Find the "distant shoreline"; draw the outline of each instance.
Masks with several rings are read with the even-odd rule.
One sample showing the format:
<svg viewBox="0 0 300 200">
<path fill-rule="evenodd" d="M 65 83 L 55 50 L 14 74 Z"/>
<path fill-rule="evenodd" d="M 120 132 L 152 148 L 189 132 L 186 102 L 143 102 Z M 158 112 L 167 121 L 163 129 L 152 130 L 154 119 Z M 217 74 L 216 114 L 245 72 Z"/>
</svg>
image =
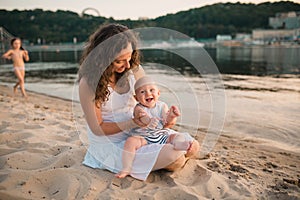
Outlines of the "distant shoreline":
<svg viewBox="0 0 300 200">
<path fill-rule="evenodd" d="M 263 44 L 247 43 L 240 41 L 236 40 L 218 41 L 214 40 L 216 41 L 202 41 L 195 43 L 191 44 L 187 43 L 180 43 L 179 42 L 177 46 L 171 46 L 172 44 L 167 41 L 155 41 L 157 42 L 151 41 L 153 44 L 146 48 L 154 49 L 158 49 L 179 48 L 192 48 L 197 47 L 197 48 L 201 47 L 206 48 L 211 48 L 226 47 L 239 48 L 245 47 L 249 48 L 253 47 L 254 48 L 261 47 L 282 48 L 286 47 L 287 48 L 300 48 L 300 44 L 298 44 L 294 42 L 286 42 L 270 44 Z M 32 52 L 43 51 L 55 52 L 64 51 L 81 51 L 83 50 L 86 43 L 79 43 L 75 44 L 71 43 L 62 43 L 60 44 L 54 44 L 32 45 L 24 45 L 24 48 Z"/>
</svg>

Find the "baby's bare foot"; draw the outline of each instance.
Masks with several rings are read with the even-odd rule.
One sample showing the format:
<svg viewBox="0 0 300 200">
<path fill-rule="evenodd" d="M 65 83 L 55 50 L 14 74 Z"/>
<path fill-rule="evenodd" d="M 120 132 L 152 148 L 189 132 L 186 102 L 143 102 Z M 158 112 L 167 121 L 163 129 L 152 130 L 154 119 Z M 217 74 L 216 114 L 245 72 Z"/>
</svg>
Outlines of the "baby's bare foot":
<svg viewBox="0 0 300 200">
<path fill-rule="evenodd" d="M 181 150 L 188 151 L 190 148 L 192 144 L 192 141 L 185 141 L 179 142 L 179 141 L 174 144 L 174 149 L 177 150 Z"/>
<path fill-rule="evenodd" d="M 131 173 L 128 172 L 130 171 L 121 171 L 115 175 L 117 178 L 124 178 Z"/>
<path fill-rule="evenodd" d="M 198 158 L 199 154 L 198 156 L 200 150 L 200 146 L 198 141 L 194 140 L 191 143 L 191 144 L 185 155 L 188 158 Z"/>
</svg>

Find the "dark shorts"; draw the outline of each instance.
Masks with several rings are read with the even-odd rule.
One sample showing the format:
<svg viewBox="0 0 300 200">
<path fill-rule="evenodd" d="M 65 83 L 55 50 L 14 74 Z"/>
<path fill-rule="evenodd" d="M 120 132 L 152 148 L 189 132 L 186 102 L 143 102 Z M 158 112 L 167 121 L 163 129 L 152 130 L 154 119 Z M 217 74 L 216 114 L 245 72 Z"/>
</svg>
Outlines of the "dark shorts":
<svg viewBox="0 0 300 200">
<path fill-rule="evenodd" d="M 159 130 L 154 132 L 147 136 L 144 136 L 144 137 L 148 144 L 157 143 L 162 144 L 166 144 L 167 142 L 167 140 L 169 136 L 168 132 L 170 131 L 166 130 L 162 129 L 163 130 Z"/>
</svg>

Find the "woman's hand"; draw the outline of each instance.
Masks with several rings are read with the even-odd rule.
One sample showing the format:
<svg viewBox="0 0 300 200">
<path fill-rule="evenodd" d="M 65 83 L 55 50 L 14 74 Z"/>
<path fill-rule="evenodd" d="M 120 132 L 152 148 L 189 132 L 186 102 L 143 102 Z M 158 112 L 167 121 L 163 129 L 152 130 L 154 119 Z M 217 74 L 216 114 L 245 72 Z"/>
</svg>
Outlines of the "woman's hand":
<svg viewBox="0 0 300 200">
<path fill-rule="evenodd" d="M 155 118 L 150 118 L 148 114 L 146 112 L 142 111 L 143 112 L 139 112 L 133 120 L 138 126 L 143 127 L 148 127 L 152 129 L 156 128 L 159 122 L 159 119 Z"/>
<path fill-rule="evenodd" d="M 142 111 L 139 112 L 134 114 L 134 116 L 133 121 L 140 127 L 147 127 L 149 123 L 150 123 L 150 118 L 146 112 Z M 149 120 L 147 120 L 148 118 Z"/>
</svg>

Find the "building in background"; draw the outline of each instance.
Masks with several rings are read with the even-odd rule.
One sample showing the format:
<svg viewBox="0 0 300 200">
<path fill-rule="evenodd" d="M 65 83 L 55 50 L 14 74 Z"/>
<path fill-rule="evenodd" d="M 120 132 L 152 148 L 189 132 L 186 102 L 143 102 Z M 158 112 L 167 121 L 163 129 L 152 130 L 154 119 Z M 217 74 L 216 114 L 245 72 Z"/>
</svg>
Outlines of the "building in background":
<svg viewBox="0 0 300 200">
<path fill-rule="evenodd" d="M 289 42 L 293 42 L 300 43 L 300 12 L 290 11 L 292 12 L 282 13 L 277 13 L 275 17 L 270 17 L 269 20 L 269 26 L 273 28 L 274 29 L 256 29 L 252 31 L 252 40 L 255 41 L 260 41 L 260 43 L 265 44 L 272 44 L 276 43 L 277 44 Z"/>
<path fill-rule="evenodd" d="M 274 29 L 296 29 L 300 28 L 300 11 L 297 12 L 293 11 L 292 12 L 282 13 L 277 13 L 275 17 L 270 17 L 269 20 L 269 25 Z"/>
</svg>

